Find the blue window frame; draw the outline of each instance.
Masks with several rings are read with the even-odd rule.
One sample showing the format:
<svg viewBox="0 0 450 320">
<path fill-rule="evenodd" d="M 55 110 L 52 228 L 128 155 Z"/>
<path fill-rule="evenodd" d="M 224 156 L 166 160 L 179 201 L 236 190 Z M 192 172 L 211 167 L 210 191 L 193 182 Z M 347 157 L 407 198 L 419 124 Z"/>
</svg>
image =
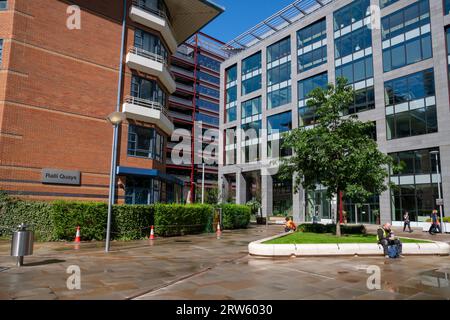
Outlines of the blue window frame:
<svg viewBox="0 0 450 320">
<path fill-rule="evenodd" d="M 262 100 L 261 96 L 260 96 L 253 99 L 242 102 L 241 107 L 241 115 L 242 119 L 249 117 L 250 117 L 261 114 L 261 106 Z"/>
<path fill-rule="evenodd" d="M 267 47 L 267 63 L 270 63 L 274 61 L 278 60 L 291 54 L 291 50 L 290 37 L 288 37 L 278 42 Z"/>
<path fill-rule="evenodd" d="M 419 135 L 438 132 L 436 105 L 434 75 L 433 69 L 429 69 L 423 71 L 389 81 L 385 82 L 387 137 L 388 140 Z"/>
<path fill-rule="evenodd" d="M 149 128 L 130 124 L 128 128 L 128 151 L 127 153 L 129 156 L 142 157 L 155 160 L 162 162 L 163 158 L 164 150 L 164 136 L 160 135 L 154 128 Z"/>
<path fill-rule="evenodd" d="M 397 11 L 390 15 L 383 18 L 382 21 L 383 53 L 383 69 L 386 72 L 427 59 L 432 58 L 432 42 L 430 22 L 429 4 L 429 0 L 421 0 L 403 9 Z M 396 40 L 393 44 L 391 39 L 402 35 L 401 43 Z M 405 41 L 407 33 L 410 34 L 409 39 Z"/>
<path fill-rule="evenodd" d="M 326 20 L 324 18 L 302 29 L 297 32 L 298 65 L 298 72 L 302 72 L 311 69 L 327 62 L 327 48 L 326 43 L 322 41 L 326 38 Z M 315 49 L 312 50 L 313 44 Z"/>
<path fill-rule="evenodd" d="M 326 72 L 309 78 L 302 80 L 298 82 L 298 88 L 299 110 L 299 126 L 301 127 L 313 125 L 316 123 L 317 119 L 316 112 L 316 107 L 308 106 L 306 102 L 311 91 L 317 88 L 326 88 L 328 84 L 328 77 Z"/>
<path fill-rule="evenodd" d="M 359 21 L 363 19 L 370 14 L 369 8 L 370 4 L 370 0 L 357 0 L 344 7 L 334 12 L 334 31 L 339 30 L 351 25 L 355 22 Z"/>
</svg>

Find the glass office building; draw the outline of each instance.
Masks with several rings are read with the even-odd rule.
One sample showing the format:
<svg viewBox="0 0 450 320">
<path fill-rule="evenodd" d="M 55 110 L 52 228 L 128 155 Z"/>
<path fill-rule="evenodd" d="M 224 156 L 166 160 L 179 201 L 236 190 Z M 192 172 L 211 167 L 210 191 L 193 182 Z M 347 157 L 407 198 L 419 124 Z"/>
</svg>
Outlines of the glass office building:
<svg viewBox="0 0 450 320">
<path fill-rule="evenodd" d="M 362 121 L 373 122 L 376 128 L 370 134 L 377 142 L 381 151 L 391 156 L 396 164 L 401 165 L 401 170 L 390 169 L 391 188 L 382 194 L 375 195 L 363 203 L 355 203 L 344 197 L 347 222 L 377 223 L 391 221 L 400 223 L 403 213 L 408 211 L 416 227 L 429 216 L 439 197 L 439 186 L 444 200 L 444 215 L 449 215 L 450 189 L 450 123 L 449 89 L 450 51 L 450 1 L 412 0 L 338 0 L 305 1 L 298 0 L 228 43 L 234 54 L 221 65 L 221 115 L 220 130 L 225 134 L 221 143 L 222 158 L 226 158 L 219 167 L 219 185 L 224 196 L 232 192 L 236 203 L 244 203 L 250 200 L 249 194 L 261 200 L 264 215 L 293 215 L 296 221 L 310 221 L 314 215 L 324 220 L 333 220 L 336 216 L 336 199 L 327 199 L 325 189 L 319 184 L 315 190 L 302 190 L 298 193 L 293 192 L 292 181 L 282 181 L 277 174 L 265 175 L 263 165 L 278 155 L 282 157 L 289 156 L 292 151 L 281 148 L 281 133 L 297 128 L 307 130 L 316 124 L 315 107 L 307 105 L 310 92 L 316 88 L 322 88 L 344 76 L 355 91 L 354 104 L 344 113 L 357 115 Z M 261 130 L 254 140 L 243 133 L 233 137 L 230 133 L 237 128 Z M 253 183 L 248 180 L 249 175 L 258 179 L 259 195 L 248 192 Z M 257 145 L 256 156 L 250 157 L 252 144 Z M 232 122 L 228 114 L 236 112 Z M 235 79 L 229 75 L 242 75 Z"/>
</svg>

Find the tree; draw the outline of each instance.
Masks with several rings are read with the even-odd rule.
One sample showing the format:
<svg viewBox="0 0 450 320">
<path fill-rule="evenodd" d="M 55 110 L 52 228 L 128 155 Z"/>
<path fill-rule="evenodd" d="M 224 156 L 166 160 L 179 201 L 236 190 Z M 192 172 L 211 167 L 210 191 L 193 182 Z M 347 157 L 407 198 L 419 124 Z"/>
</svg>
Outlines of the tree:
<svg viewBox="0 0 450 320">
<path fill-rule="evenodd" d="M 283 146 L 293 148 L 293 156 L 282 159 L 280 171 L 284 177 L 296 177 L 294 181 L 294 187 L 297 192 L 302 185 L 305 190 L 315 190 L 316 185 L 320 184 L 327 188 L 327 195 L 330 200 L 335 194 L 337 198 L 337 208 L 341 208 L 341 191 L 346 197 L 356 201 L 364 201 L 369 197 L 387 190 L 385 182 L 388 175 L 388 168 L 392 163 L 392 158 L 379 151 L 377 144 L 368 134 L 373 127 L 372 122 L 365 123 L 359 120 L 356 115 L 343 116 L 344 112 L 353 104 L 355 91 L 349 86 L 344 78 L 337 78 L 337 85 L 329 84 L 326 89 L 316 88 L 311 92 L 307 103 L 308 107 L 315 109 L 318 121 L 312 129 L 297 128 L 286 134 Z M 340 210 L 340 217 L 336 221 L 336 235 L 340 237 L 340 223 L 342 219 L 342 210 Z"/>
</svg>

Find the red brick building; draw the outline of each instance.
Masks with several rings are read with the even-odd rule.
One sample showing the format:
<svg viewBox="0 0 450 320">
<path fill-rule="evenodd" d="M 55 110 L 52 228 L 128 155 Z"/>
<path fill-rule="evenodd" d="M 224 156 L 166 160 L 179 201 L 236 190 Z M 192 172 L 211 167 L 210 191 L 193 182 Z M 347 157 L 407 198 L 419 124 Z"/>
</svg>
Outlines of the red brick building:
<svg viewBox="0 0 450 320">
<path fill-rule="evenodd" d="M 171 58 L 178 46 L 223 11 L 206 0 L 125 0 L 126 8 L 121 0 L 104 0 L 100 1 L 82 0 L 71 1 L 55 0 L 8 0 L 0 3 L 0 190 L 16 196 L 46 200 L 61 199 L 107 201 L 113 129 L 105 117 L 115 110 L 119 100 L 120 108 L 127 118 L 119 128 L 117 201 L 131 203 L 181 201 L 181 183 L 166 172 L 165 147 L 174 127 L 167 111 L 169 95 L 175 91 L 176 85 L 169 68 Z M 124 15 L 125 19 L 124 39 L 122 35 Z M 119 61 L 123 42 L 123 60 Z M 122 80 L 119 87 L 119 76 L 122 71 Z"/>
</svg>

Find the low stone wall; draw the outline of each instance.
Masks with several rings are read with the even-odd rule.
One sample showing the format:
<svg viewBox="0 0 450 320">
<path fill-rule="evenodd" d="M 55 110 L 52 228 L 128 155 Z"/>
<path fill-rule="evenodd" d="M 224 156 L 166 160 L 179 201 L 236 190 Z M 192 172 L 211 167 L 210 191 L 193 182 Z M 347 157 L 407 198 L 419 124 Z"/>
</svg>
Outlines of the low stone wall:
<svg viewBox="0 0 450 320">
<path fill-rule="evenodd" d="M 284 233 L 272 237 L 252 242 L 248 245 L 249 254 L 252 255 L 270 257 L 279 257 L 296 256 L 300 257 L 311 256 L 353 256 L 357 255 L 366 256 L 372 256 L 383 255 L 383 249 L 381 245 L 377 244 L 301 244 L 262 244 L 264 242 L 287 235 Z M 434 242 L 430 243 L 403 243 L 403 255 L 435 255 L 448 256 L 450 253 L 450 245 L 442 242 Z"/>
</svg>

